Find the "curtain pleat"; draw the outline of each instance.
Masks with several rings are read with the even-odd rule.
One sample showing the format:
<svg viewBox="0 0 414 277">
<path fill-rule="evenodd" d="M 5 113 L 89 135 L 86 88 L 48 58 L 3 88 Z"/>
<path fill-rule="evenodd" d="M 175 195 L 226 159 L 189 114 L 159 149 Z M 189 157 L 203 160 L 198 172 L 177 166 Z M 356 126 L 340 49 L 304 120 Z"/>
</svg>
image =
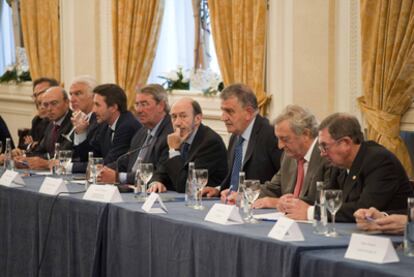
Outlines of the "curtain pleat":
<svg viewBox="0 0 414 277">
<path fill-rule="evenodd" d="M 399 136 L 401 119 L 402 115 L 406 112 L 412 103 L 414 88 L 414 0 L 361 0 L 361 13 L 362 73 L 364 95 L 357 99 L 367 121 L 368 139 L 374 140 L 383 145 L 395 154 L 399 158 L 406 170 L 408 175 L 412 175 L 410 158 L 404 142 Z"/>
</svg>

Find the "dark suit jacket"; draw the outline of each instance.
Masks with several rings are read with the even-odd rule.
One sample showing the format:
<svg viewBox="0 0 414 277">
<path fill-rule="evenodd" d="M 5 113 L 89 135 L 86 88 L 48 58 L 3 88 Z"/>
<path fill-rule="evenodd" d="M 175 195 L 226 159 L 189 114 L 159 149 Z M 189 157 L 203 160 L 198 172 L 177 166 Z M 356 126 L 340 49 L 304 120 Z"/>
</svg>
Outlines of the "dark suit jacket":
<svg viewBox="0 0 414 277">
<path fill-rule="evenodd" d="M 91 149 L 94 154 L 94 157 L 103 157 L 104 161 L 104 164 L 112 168 L 115 168 L 115 163 L 118 157 L 127 152 L 132 138 L 137 131 L 141 128 L 141 125 L 131 112 L 128 111 L 121 113 L 116 125 L 112 142 L 111 140 L 112 132 L 109 125 L 105 123 L 100 124 L 90 140 L 86 140 L 77 146 L 77 151 L 88 153 Z"/>
<path fill-rule="evenodd" d="M 39 143 L 44 136 L 45 132 L 45 131 L 49 123 L 49 120 L 46 118 L 40 118 L 39 116 L 35 116 L 32 120 L 32 122 L 30 132 L 29 134 L 32 136 L 33 140 L 34 141 L 38 141 Z"/>
<path fill-rule="evenodd" d="M 96 119 L 96 116 L 93 112 L 89 120 L 89 125 L 87 129 L 87 136 L 85 141 L 83 142 L 87 141 L 89 143 L 85 143 L 84 147 L 73 146 L 73 151 L 72 160 L 73 162 L 72 173 L 82 173 L 86 171 L 86 169 L 88 161 L 88 154 L 89 152 L 93 152 L 93 149 L 89 142 L 90 142 L 95 135 L 95 133 L 98 129 L 99 125 Z M 74 136 L 71 138 L 74 139 Z"/>
<path fill-rule="evenodd" d="M 170 116 L 166 115 L 162 120 L 153 139 L 148 147 L 146 156 L 142 162 L 151 163 L 154 165 L 154 171 L 156 171 L 160 165 L 168 159 L 168 152 L 167 135 L 173 132 L 173 129 Z M 119 162 L 119 168 L 121 172 L 127 171 L 127 183 L 132 184 L 135 182 L 135 172 L 131 172 L 140 151 L 136 151 L 129 156 Z M 147 135 L 147 128 L 141 128 L 135 135 L 132 140 L 129 152 L 139 148 L 143 146 Z"/>
<path fill-rule="evenodd" d="M 249 141 L 247 149 L 243 162 L 242 169 L 245 173 L 246 179 L 256 179 L 263 183 L 270 180 L 275 173 L 280 169 L 280 160 L 282 152 L 278 147 L 278 141 L 274 133 L 274 128 L 269 123 L 267 119 L 257 114 L 256 118 Z M 232 167 L 234 158 L 234 149 L 237 136 L 232 135 L 230 139 L 228 150 L 228 173 L 221 185 L 221 190 L 228 188 L 230 183 Z"/>
<path fill-rule="evenodd" d="M 345 169 L 334 168 L 332 176 L 330 188 L 343 190 L 343 203 L 336 216 L 337 221 L 354 222 L 353 213 L 360 208 L 365 208 L 374 207 L 382 211 L 389 211 L 391 212 L 406 209 L 407 201 L 407 197 L 412 197 L 414 193 L 404 169 L 400 162 L 395 155 L 382 146 L 372 141 L 368 141 L 362 143 L 359 151 L 354 161 L 348 175 Z"/>
<path fill-rule="evenodd" d="M 221 137 L 209 127 L 201 124 L 198 129 L 188 153 L 187 159 L 185 160 L 179 155 L 167 160 L 156 173 L 152 181 L 160 181 L 166 186 L 168 190 L 174 190 L 178 192 L 184 192 L 185 189 L 188 171 L 188 162 L 195 162 L 195 169 L 208 169 L 208 186 L 215 186 L 219 185 L 227 174 L 226 149 L 223 141 Z"/>
<path fill-rule="evenodd" d="M 49 120 L 46 118 L 41 118 L 37 115 L 35 116 L 34 116 L 31 122 L 31 128 L 28 134 L 28 135 L 32 136 L 33 140 L 34 141 L 39 143 L 43 138 L 46 130 L 49 124 Z M 29 144 L 25 144 L 23 139 L 19 139 L 21 140 L 21 144 L 19 146 L 20 149 L 27 149 L 27 148 Z M 31 151 L 33 149 L 28 149 L 29 150 Z"/>
<path fill-rule="evenodd" d="M 328 185 L 332 167 L 326 158 L 321 157 L 319 148 L 318 147 L 318 143 L 316 143 L 311 155 L 307 170 L 299 198 L 312 205 L 314 204 L 316 193 L 316 181 L 322 181 Z M 266 183 L 261 192 L 260 197 L 270 196 L 271 197 L 280 197 L 285 194 L 293 193 L 295 188 L 297 176 L 297 160 L 288 156 L 284 152 L 281 161 L 281 167 L 275 176 L 274 175 L 271 181 Z"/>
<path fill-rule="evenodd" d="M 73 111 L 69 110 L 61 124 L 57 134 L 58 136 L 56 142 L 60 143 L 60 150 L 72 150 L 73 144 L 62 136 L 64 134 L 68 134 L 73 126 L 70 119 Z M 46 159 L 46 153 L 48 153 L 49 146 L 52 135 L 52 130 L 54 126 L 54 122 L 50 122 L 47 127 L 43 138 L 40 142 L 35 148 L 32 152 L 34 156 L 41 156 Z M 55 153 L 49 153 L 51 159 Z"/>
<path fill-rule="evenodd" d="M 13 140 L 12 138 L 9 130 L 6 123 L 0 115 L 0 139 L 2 143 L 3 149 L 0 149 L 0 152 L 4 152 L 4 151 L 6 144 L 6 138 L 10 138 L 11 144 L 12 149 L 14 149 L 14 145 Z"/>
</svg>

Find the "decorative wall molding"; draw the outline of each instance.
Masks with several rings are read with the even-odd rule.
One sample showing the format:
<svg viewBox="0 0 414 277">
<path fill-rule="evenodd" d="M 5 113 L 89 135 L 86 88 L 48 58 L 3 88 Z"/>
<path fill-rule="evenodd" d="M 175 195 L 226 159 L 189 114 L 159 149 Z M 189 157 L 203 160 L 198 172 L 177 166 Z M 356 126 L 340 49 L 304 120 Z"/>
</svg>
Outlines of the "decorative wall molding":
<svg viewBox="0 0 414 277">
<path fill-rule="evenodd" d="M 32 90 L 32 85 L 31 81 L 26 83 L 18 84 L 17 85 L 11 84 L 0 84 L 0 114 L 6 122 L 11 133 L 14 141 L 16 144 L 18 141 L 17 130 L 20 128 L 30 128 L 31 124 L 31 120 L 36 112 L 36 109 L 32 99 L 31 100 Z"/>
</svg>

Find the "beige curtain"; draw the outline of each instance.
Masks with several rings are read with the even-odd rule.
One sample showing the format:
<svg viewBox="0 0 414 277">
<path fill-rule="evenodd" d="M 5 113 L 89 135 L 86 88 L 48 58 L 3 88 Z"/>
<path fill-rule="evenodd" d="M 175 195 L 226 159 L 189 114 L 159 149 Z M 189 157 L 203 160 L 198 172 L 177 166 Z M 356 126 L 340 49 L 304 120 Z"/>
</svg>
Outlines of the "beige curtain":
<svg viewBox="0 0 414 277">
<path fill-rule="evenodd" d="M 368 124 L 368 138 L 376 141 L 385 146 L 399 158 L 407 172 L 411 177 L 411 162 L 405 144 L 399 136 L 399 132 L 401 116 L 405 113 L 412 102 L 414 79 L 414 0 L 361 0 L 361 28 L 362 50 L 362 72 L 364 95 L 358 99 L 361 108 Z"/>
<path fill-rule="evenodd" d="M 267 104 L 270 99 L 266 94 L 264 90 L 265 69 L 266 33 L 267 11 L 267 0 L 208 0 L 211 18 L 212 34 L 214 38 L 216 52 L 223 80 L 225 86 L 237 82 L 245 83 L 254 90 L 258 99 L 261 114 L 265 114 Z"/>
<path fill-rule="evenodd" d="M 60 35 L 59 12 L 59 0 L 21 0 L 20 9 L 24 47 L 25 47 L 27 53 L 31 76 L 33 80 L 43 76 L 52 77 L 60 81 Z"/>
<path fill-rule="evenodd" d="M 151 70 L 157 46 L 164 7 L 164 0 L 142 0 L 138 1 L 132 0 L 112 0 L 113 27 L 113 39 L 116 82 L 125 89 L 128 97 L 128 107 L 132 109 L 135 97 L 136 87 L 145 85 Z"/>
</svg>

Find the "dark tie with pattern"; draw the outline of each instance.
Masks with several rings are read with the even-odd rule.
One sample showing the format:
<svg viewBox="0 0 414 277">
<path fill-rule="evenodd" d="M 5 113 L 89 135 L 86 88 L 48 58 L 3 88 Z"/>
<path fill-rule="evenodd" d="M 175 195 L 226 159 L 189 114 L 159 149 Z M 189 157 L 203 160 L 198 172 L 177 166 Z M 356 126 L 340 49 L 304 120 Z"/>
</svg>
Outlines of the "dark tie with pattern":
<svg viewBox="0 0 414 277">
<path fill-rule="evenodd" d="M 239 180 L 239 173 L 241 170 L 242 166 L 243 150 L 243 146 L 244 138 L 240 136 L 237 141 L 236 144 L 234 151 L 234 158 L 233 163 L 231 176 L 230 187 L 232 191 L 236 191 L 238 190 Z"/>
<path fill-rule="evenodd" d="M 47 151 L 51 154 L 54 153 L 55 147 L 55 143 L 56 143 L 58 138 L 58 134 L 60 127 L 58 124 L 54 124 L 53 128 L 52 129 L 50 142 L 49 147 L 49 151 Z"/>
<path fill-rule="evenodd" d="M 190 144 L 189 144 L 185 142 L 185 144 L 184 142 L 181 148 L 181 155 L 184 161 L 186 161 L 188 156 L 188 152 L 189 150 Z"/>
</svg>

